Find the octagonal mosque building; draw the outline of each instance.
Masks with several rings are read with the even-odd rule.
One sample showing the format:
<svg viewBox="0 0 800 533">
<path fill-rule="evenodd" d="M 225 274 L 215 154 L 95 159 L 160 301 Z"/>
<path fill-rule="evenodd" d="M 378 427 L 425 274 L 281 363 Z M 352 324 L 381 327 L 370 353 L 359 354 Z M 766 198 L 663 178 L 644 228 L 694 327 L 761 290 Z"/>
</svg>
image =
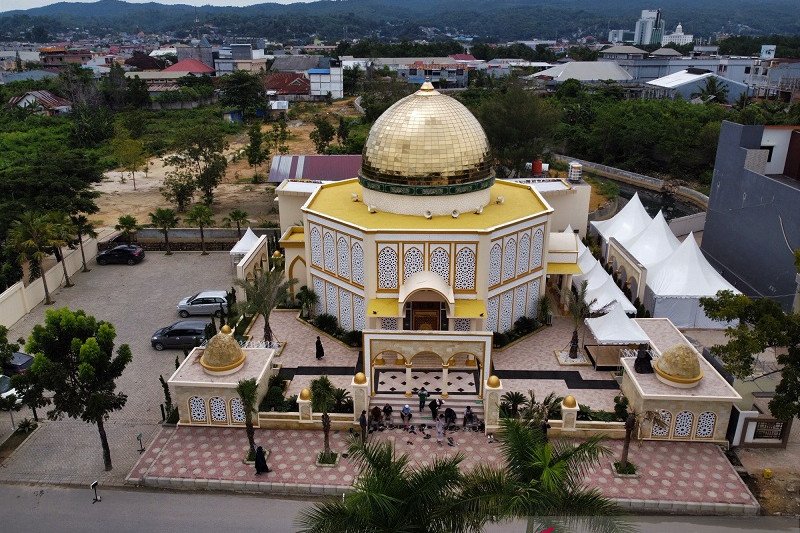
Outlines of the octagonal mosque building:
<svg viewBox="0 0 800 533">
<path fill-rule="evenodd" d="M 553 209 L 532 185 L 495 179 L 488 140 L 478 121 L 465 106 L 426 83 L 417 91 L 392 105 L 372 126 L 364 148 L 361 170 L 357 178 L 321 184 L 298 183 L 294 191 L 304 202 L 301 206 L 279 187 L 281 218 L 302 220 L 302 225 L 287 228 L 280 242 L 285 250 L 286 275 L 313 289 L 319 297 L 316 312 L 334 315 L 343 330 L 364 331 L 365 370 L 385 364 L 406 367 L 427 365 L 479 367 L 485 385 L 491 354 L 491 333 L 508 331 L 521 316 L 537 317 L 547 272 L 567 276 L 577 272 L 577 235 L 549 233 Z"/>
</svg>

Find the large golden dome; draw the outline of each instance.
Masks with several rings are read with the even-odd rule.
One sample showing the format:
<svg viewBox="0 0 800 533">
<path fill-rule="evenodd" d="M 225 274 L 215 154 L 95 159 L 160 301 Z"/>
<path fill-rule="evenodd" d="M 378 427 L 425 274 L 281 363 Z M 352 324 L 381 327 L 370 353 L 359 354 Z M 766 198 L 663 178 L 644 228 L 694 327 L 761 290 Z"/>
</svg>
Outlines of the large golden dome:
<svg viewBox="0 0 800 533">
<path fill-rule="evenodd" d="M 676 345 L 663 352 L 653 367 L 659 379 L 663 382 L 670 385 L 682 388 L 686 388 L 694 386 L 702 379 L 703 375 L 699 362 L 697 354 L 688 346 L 684 345 Z"/>
<path fill-rule="evenodd" d="M 200 363 L 206 371 L 212 374 L 229 374 L 237 371 L 245 361 L 245 354 L 238 342 L 234 337 L 233 330 L 226 325 L 221 328 L 219 332 L 210 339 L 200 358 Z"/>
<path fill-rule="evenodd" d="M 468 193 L 488 188 L 494 181 L 491 169 L 489 142 L 479 122 L 466 107 L 456 100 L 435 90 L 427 81 L 417 92 L 398 101 L 380 116 L 371 129 L 364 148 L 360 181 L 365 188 L 390 194 L 436 196 Z"/>
</svg>

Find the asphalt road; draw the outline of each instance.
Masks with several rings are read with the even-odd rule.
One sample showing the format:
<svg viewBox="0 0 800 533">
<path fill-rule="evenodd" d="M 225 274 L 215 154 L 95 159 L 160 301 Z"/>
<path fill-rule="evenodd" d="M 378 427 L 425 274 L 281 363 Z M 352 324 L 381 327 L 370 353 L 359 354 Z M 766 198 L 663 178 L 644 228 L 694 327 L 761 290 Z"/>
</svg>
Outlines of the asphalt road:
<svg viewBox="0 0 800 533">
<path fill-rule="evenodd" d="M 223 531 L 296 532 L 295 520 L 297 513 L 311 503 L 300 500 L 278 499 L 239 494 L 189 493 L 99 488 L 100 502 L 92 503 L 93 493 L 89 488 L 83 489 L 46 486 L 0 485 L 0 499 L 3 503 L 0 515 L 0 529 L 4 532 L 113 532 L 117 533 L 158 531 L 167 532 L 217 533 Z M 696 533 L 755 532 L 800 533 L 800 524 L 797 517 L 685 517 L 653 516 L 631 518 L 635 531 L 653 533 L 691 532 Z M 492 525 L 486 529 L 486 533 L 513 533 L 526 531 L 523 523 Z"/>
</svg>

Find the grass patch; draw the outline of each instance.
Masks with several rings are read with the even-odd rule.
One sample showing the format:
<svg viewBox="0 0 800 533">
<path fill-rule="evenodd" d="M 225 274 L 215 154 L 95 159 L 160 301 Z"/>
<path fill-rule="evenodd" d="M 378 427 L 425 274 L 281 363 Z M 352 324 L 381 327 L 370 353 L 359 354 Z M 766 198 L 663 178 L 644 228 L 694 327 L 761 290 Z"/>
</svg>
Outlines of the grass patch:
<svg viewBox="0 0 800 533">
<path fill-rule="evenodd" d="M 328 453 L 324 452 L 320 452 L 317 457 L 317 463 L 324 465 L 335 465 L 337 461 L 339 453 L 333 452 Z"/>
<path fill-rule="evenodd" d="M 255 460 L 255 452 L 251 450 L 249 450 L 247 455 L 245 459 L 246 462 L 254 462 Z"/>
<path fill-rule="evenodd" d="M 584 173 L 583 177 L 585 181 L 594 187 L 597 193 L 608 199 L 612 199 L 619 196 L 619 186 L 612 181 Z"/>
<path fill-rule="evenodd" d="M 635 475 L 637 470 L 636 467 L 632 462 L 628 461 L 624 469 L 620 468 L 620 462 L 616 461 L 613 464 L 615 470 L 617 474 L 624 475 Z"/>
</svg>

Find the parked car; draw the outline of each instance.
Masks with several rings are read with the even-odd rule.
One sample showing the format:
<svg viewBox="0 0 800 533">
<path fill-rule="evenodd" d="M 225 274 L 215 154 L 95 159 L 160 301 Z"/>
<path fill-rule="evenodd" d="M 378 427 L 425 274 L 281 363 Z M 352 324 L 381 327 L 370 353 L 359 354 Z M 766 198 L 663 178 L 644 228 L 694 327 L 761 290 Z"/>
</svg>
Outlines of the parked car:
<svg viewBox="0 0 800 533">
<path fill-rule="evenodd" d="M 222 305 L 227 311 L 227 295 L 226 291 L 212 290 L 198 293 L 190 297 L 182 299 L 177 306 L 179 316 L 185 318 L 191 315 L 208 315 L 221 316 L 220 306 Z"/>
<path fill-rule="evenodd" d="M 0 375 L 0 397 L 4 399 L 12 395 L 17 395 L 16 390 L 12 386 L 10 377 L 5 375 Z M 21 399 L 17 398 L 17 404 L 21 403 Z"/>
<path fill-rule="evenodd" d="M 142 261 L 145 256 L 145 251 L 139 246 L 129 244 L 125 244 L 100 252 L 96 258 L 96 262 L 100 265 L 112 264 L 112 263 L 133 265 Z"/>
<path fill-rule="evenodd" d="M 205 328 L 209 322 L 196 320 L 182 320 L 164 328 L 158 330 L 152 335 L 151 342 L 152 347 L 159 351 L 166 349 L 175 349 L 192 348 L 200 345 L 203 341 L 205 337 Z"/>
<path fill-rule="evenodd" d="M 19 374 L 27 372 L 30 368 L 34 359 L 32 356 L 22 352 L 14 352 L 8 364 L 3 366 L 3 371 L 9 374 Z"/>
</svg>

